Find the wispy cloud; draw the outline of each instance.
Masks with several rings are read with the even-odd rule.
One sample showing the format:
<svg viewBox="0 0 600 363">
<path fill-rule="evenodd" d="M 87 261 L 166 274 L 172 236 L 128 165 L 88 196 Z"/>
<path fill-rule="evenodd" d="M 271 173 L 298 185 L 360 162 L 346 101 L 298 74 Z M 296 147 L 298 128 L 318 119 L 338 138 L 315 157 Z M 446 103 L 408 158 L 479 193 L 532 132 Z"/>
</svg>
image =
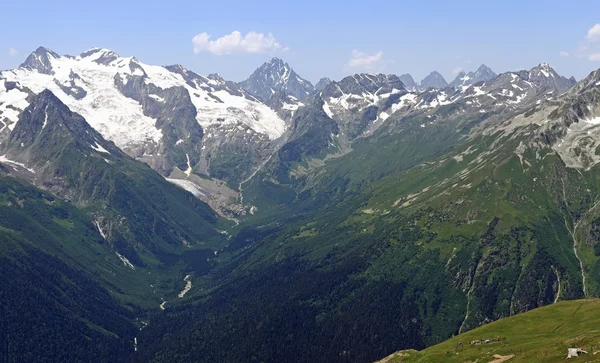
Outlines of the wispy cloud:
<svg viewBox="0 0 600 363">
<path fill-rule="evenodd" d="M 588 59 L 591 61 L 600 61 L 600 53 L 596 53 L 588 55 Z"/>
<path fill-rule="evenodd" d="M 198 34 L 192 40 L 194 54 L 199 54 L 205 52 L 211 53 L 217 55 L 242 54 L 247 53 L 263 53 L 281 50 L 286 51 L 289 49 L 278 42 L 274 36 L 270 33 L 266 34 L 252 31 L 244 35 L 238 31 L 234 31 L 230 33 L 214 40 L 211 40 L 212 35 L 205 32 Z"/>
<path fill-rule="evenodd" d="M 580 57 L 585 57 L 591 61 L 600 61 L 600 24 L 595 24 L 588 30 L 584 40 L 580 43 L 575 52 L 575 56 Z"/>
<path fill-rule="evenodd" d="M 593 27 L 588 30 L 587 34 L 586 39 L 591 42 L 595 42 L 600 41 L 600 24 L 595 24 Z"/>
<path fill-rule="evenodd" d="M 12 48 L 12 47 L 8 49 L 8 54 L 10 57 L 14 57 L 18 55 L 18 51 L 14 48 Z"/>
<path fill-rule="evenodd" d="M 346 63 L 346 68 L 356 69 L 360 69 L 368 71 L 381 70 L 389 61 L 384 60 L 383 55 L 383 50 L 373 54 L 368 54 L 357 50 L 353 50 L 351 59 Z"/>
<path fill-rule="evenodd" d="M 564 51 L 560 51 L 560 56 L 563 57 L 568 57 L 570 56 L 569 52 Z"/>
</svg>

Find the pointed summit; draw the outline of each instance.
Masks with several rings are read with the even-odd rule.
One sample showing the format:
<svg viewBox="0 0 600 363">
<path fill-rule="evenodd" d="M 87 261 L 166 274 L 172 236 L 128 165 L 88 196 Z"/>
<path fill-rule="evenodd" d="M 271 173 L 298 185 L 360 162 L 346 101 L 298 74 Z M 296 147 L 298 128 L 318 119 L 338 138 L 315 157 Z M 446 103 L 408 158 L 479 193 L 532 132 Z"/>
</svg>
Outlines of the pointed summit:
<svg viewBox="0 0 600 363">
<path fill-rule="evenodd" d="M 558 74 L 548 63 L 544 62 L 533 68 L 528 72 L 529 80 L 541 88 L 555 89 L 559 91 L 560 94 L 565 92 L 575 85 L 576 81 L 573 79 L 568 79 Z"/>
<path fill-rule="evenodd" d="M 404 74 L 400 76 L 399 77 L 399 78 L 404 85 L 407 90 L 411 91 L 415 91 L 417 90 L 417 86 L 413 78 L 410 74 Z"/>
<path fill-rule="evenodd" d="M 53 74 L 51 60 L 54 59 L 61 58 L 58 54 L 51 50 L 40 45 L 35 51 L 30 54 L 27 58 L 19 67 L 31 70 L 36 70 L 40 73 L 45 74 Z"/>
<path fill-rule="evenodd" d="M 326 77 L 322 77 L 314 87 L 316 91 L 319 91 L 323 89 L 333 82 L 332 81 L 332 80 Z"/>
<path fill-rule="evenodd" d="M 476 83 L 489 80 L 498 76 L 488 67 L 484 64 L 483 64 L 474 72 L 465 73 L 463 70 L 457 76 L 450 84 L 450 86 L 459 89 L 465 89 L 470 86 Z"/>
<path fill-rule="evenodd" d="M 274 93 L 282 91 L 298 99 L 303 99 L 309 94 L 314 91 L 313 85 L 308 81 L 298 76 L 290 66 L 281 59 L 274 57 L 270 61 L 266 62 L 260 67 L 246 80 L 239 83 L 240 86 L 255 96 L 263 100 L 268 100 Z"/>
<path fill-rule="evenodd" d="M 421 91 L 429 88 L 440 89 L 447 87 L 448 83 L 440 73 L 436 71 L 432 71 L 427 77 L 425 77 L 422 81 L 418 83 L 418 87 Z"/>
</svg>

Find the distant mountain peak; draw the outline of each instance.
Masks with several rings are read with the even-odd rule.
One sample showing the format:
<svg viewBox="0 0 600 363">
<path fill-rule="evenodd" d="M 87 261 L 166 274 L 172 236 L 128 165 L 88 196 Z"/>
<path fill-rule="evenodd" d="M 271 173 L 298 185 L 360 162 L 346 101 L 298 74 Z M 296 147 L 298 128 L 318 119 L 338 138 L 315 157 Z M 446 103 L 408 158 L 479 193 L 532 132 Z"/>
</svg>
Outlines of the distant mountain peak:
<svg viewBox="0 0 600 363">
<path fill-rule="evenodd" d="M 324 77 L 320 79 L 315 86 L 315 90 L 319 91 L 323 89 L 333 82 L 332 81 L 332 80 L 327 77 Z"/>
<path fill-rule="evenodd" d="M 264 100 L 270 99 L 273 94 L 282 91 L 298 99 L 302 99 L 315 90 L 313 86 L 309 81 L 302 78 L 285 62 L 279 58 L 274 57 L 257 68 L 248 79 L 238 84 L 255 96 Z"/>
<path fill-rule="evenodd" d="M 404 85 L 407 90 L 413 91 L 417 90 L 417 85 L 413 78 L 409 73 L 399 76 L 399 78 Z"/>
<path fill-rule="evenodd" d="M 576 83 L 574 78 L 569 79 L 560 75 L 551 67 L 549 63 L 545 62 L 541 63 L 533 68 L 528 72 L 529 80 L 535 83 L 538 87 L 543 88 L 550 88 L 557 89 L 561 93 L 565 92 L 575 85 Z"/>
<path fill-rule="evenodd" d="M 52 70 L 51 59 L 60 57 L 57 53 L 45 47 L 40 46 L 26 58 L 26 60 L 18 67 L 32 70 L 36 70 L 40 73 L 47 74 L 52 74 Z"/>
<path fill-rule="evenodd" d="M 462 70 L 453 81 L 448 85 L 457 89 L 465 89 L 470 86 L 479 82 L 487 81 L 496 77 L 497 76 L 489 67 L 482 63 L 475 72 L 471 72 L 467 73 Z"/>
<path fill-rule="evenodd" d="M 448 85 L 447 81 L 444 78 L 438 71 L 432 71 L 429 75 L 425 77 L 422 81 L 418 83 L 419 90 L 424 90 L 430 88 L 437 89 L 441 89 L 447 87 Z"/>
<path fill-rule="evenodd" d="M 222 82 L 226 82 L 220 73 L 212 73 L 208 75 L 207 78 L 218 81 Z"/>
</svg>

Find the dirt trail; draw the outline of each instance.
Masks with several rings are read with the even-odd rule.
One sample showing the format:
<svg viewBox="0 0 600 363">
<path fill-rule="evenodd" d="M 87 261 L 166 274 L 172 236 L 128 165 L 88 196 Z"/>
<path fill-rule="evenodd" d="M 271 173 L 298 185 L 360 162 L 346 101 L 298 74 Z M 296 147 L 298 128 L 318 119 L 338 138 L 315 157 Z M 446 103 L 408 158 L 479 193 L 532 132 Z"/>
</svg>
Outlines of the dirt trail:
<svg viewBox="0 0 600 363">
<path fill-rule="evenodd" d="M 489 362 L 490 363 L 502 363 L 514 357 L 516 355 L 511 355 L 503 356 L 495 353 L 494 358 L 498 358 L 494 360 Z"/>
</svg>

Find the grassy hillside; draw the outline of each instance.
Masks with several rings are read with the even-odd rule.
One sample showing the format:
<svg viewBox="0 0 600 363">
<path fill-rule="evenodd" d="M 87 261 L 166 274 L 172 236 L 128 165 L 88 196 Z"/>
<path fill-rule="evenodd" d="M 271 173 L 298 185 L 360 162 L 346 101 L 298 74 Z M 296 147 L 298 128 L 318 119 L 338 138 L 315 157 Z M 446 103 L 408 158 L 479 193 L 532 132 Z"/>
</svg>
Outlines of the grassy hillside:
<svg viewBox="0 0 600 363">
<path fill-rule="evenodd" d="M 514 356 L 506 361 L 512 363 L 523 362 L 536 363 L 563 362 L 567 355 L 567 348 L 582 348 L 589 353 L 569 361 L 578 362 L 591 362 L 600 361 L 600 299 L 588 299 L 586 300 L 564 301 L 500 320 L 454 337 L 444 342 L 420 351 L 410 350 L 397 352 L 381 361 L 387 363 L 406 362 L 492 362 L 505 357 Z M 491 344 L 471 345 L 472 340 L 491 339 Z M 501 342 L 493 342 L 498 336 Z"/>
</svg>

